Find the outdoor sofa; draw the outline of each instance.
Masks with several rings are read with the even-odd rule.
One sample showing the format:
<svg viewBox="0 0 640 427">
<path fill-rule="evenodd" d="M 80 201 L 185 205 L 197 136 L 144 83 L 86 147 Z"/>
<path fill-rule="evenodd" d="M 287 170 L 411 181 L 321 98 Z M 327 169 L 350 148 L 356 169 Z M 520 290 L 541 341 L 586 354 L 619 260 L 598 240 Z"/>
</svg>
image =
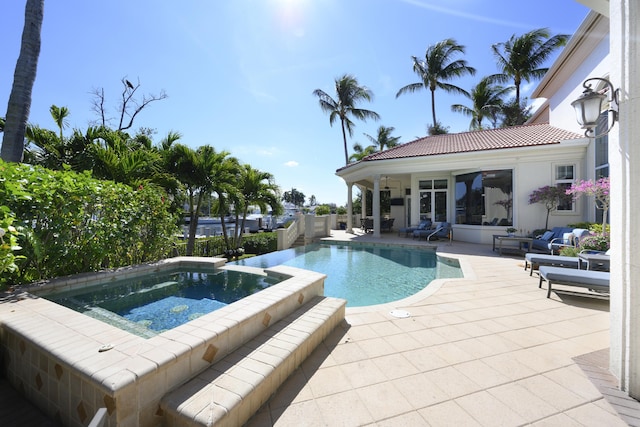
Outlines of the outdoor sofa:
<svg viewBox="0 0 640 427">
<path fill-rule="evenodd" d="M 589 230 L 577 228 L 563 227 L 554 227 L 553 229 L 533 239 L 532 244 L 531 251 L 544 252 L 552 254 L 557 253 L 564 247 L 569 246 L 577 246 L 582 239 L 590 234 Z"/>
<path fill-rule="evenodd" d="M 409 227 L 403 227 L 399 228 L 398 233 L 398 235 L 404 234 L 406 238 L 407 237 L 417 230 L 427 230 L 431 229 L 432 224 L 431 220 L 423 220 L 417 225 L 419 226 Z"/>
</svg>

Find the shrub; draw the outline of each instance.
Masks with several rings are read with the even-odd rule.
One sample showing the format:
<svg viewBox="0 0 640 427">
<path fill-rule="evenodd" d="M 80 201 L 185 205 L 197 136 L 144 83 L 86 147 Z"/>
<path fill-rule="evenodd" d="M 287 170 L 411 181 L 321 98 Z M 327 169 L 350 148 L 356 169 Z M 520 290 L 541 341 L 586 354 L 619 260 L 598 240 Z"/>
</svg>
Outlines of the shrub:
<svg viewBox="0 0 640 427">
<path fill-rule="evenodd" d="M 164 191 L 153 186 L 134 188 L 121 184 L 94 179 L 87 173 L 77 173 L 69 171 L 51 171 L 42 167 L 0 162 L 0 198 L 15 215 L 14 225 L 23 234 L 18 242 L 23 249 L 18 253 L 26 258 L 17 263 L 19 268 L 17 281 L 24 282 L 129 265 L 161 259 L 169 253 L 178 230 L 176 218 L 171 215 Z"/>
<path fill-rule="evenodd" d="M 327 205 L 319 205 L 321 206 L 317 206 L 315 210 L 315 215 L 318 216 L 322 215 L 326 215 L 330 214 L 331 210 L 329 206 Z"/>
<path fill-rule="evenodd" d="M 253 254 L 257 255 L 277 251 L 277 233 L 258 233 L 249 236 L 245 236 L 243 240 L 243 245 L 245 253 Z"/>
</svg>

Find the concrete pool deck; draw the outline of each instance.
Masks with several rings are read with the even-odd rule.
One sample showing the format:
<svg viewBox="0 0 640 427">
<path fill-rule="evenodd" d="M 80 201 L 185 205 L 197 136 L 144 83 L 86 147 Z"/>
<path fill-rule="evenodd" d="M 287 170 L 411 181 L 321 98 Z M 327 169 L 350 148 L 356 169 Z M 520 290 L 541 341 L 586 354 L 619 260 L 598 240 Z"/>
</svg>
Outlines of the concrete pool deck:
<svg viewBox="0 0 640 427">
<path fill-rule="evenodd" d="M 428 296 L 390 305 L 347 309 L 345 322 L 324 341 L 249 422 L 248 426 L 449 426 L 453 425 L 468 426 L 611 426 L 640 425 L 640 404 L 619 391 L 607 368 L 609 340 L 609 302 L 605 300 L 554 292 L 549 300 L 545 289 L 538 289 L 538 278 L 523 270 L 524 260 L 520 257 L 501 257 L 486 245 L 439 241 L 437 253 L 460 259 L 472 272 L 463 279 L 449 279 Z M 391 243 L 426 244 L 388 232 L 379 237 L 332 230 L 331 240 L 350 240 Z M 410 312 L 409 318 L 395 318 L 388 313 L 390 307 Z"/>
</svg>

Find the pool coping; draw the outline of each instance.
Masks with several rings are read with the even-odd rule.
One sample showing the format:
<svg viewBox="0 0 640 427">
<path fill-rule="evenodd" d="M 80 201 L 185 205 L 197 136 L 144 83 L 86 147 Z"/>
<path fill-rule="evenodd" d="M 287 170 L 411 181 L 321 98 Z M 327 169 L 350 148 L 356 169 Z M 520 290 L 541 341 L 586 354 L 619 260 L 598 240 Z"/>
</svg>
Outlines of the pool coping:
<svg viewBox="0 0 640 427">
<path fill-rule="evenodd" d="M 108 425 L 130 426 L 159 424 L 163 418 L 158 403 L 168 391 L 187 381 L 314 297 L 324 295 L 324 274 L 285 266 L 264 269 L 265 274 L 286 279 L 279 283 L 180 326 L 146 339 L 54 303 L 25 290 L 48 292 L 88 283 L 90 279 L 108 281 L 165 268 L 188 265 L 224 265 L 225 259 L 182 257 L 109 272 L 91 273 L 72 278 L 62 278 L 19 289 L 1 299 L 0 307 L 0 342 L 4 364 L 9 382 L 53 418 L 57 418 L 65 425 L 83 425 L 100 406 L 108 409 Z"/>
</svg>

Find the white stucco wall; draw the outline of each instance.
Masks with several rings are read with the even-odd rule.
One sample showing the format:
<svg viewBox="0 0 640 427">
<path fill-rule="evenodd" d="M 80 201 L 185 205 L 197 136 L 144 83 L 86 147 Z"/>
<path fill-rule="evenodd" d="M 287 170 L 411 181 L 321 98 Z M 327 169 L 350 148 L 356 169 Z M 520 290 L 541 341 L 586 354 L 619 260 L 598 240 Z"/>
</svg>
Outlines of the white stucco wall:
<svg viewBox="0 0 640 427">
<path fill-rule="evenodd" d="M 594 77 L 605 77 L 609 75 L 610 68 L 609 51 L 609 38 L 607 35 L 584 60 L 581 65 L 577 67 L 571 75 L 553 94 L 549 99 L 549 124 L 556 127 L 579 133 L 584 132 L 577 123 L 576 118 L 575 111 L 570 103 L 580 97 L 584 89 L 582 84 L 587 78 Z M 597 87 L 597 81 L 592 85 L 593 89 Z"/>
</svg>

